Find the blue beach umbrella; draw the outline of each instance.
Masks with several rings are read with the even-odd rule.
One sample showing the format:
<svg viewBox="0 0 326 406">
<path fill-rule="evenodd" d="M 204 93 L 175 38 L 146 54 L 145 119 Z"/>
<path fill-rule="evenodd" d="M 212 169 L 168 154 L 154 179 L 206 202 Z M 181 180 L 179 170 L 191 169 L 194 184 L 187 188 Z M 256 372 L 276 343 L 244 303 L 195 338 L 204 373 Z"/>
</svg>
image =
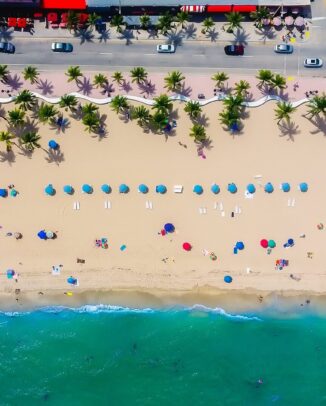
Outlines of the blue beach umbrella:
<svg viewBox="0 0 326 406">
<path fill-rule="evenodd" d="M 254 184 L 251 183 L 247 185 L 247 189 L 248 193 L 253 194 L 256 192 L 256 188 Z"/>
<path fill-rule="evenodd" d="M 237 186 L 233 183 L 229 183 L 228 186 L 227 190 L 231 193 L 233 194 L 237 192 Z"/>
<path fill-rule="evenodd" d="M 7 197 L 8 193 L 6 189 L 0 189 L 0 197 Z"/>
<path fill-rule="evenodd" d="M 42 230 L 37 233 L 39 234 L 37 234 L 40 239 L 44 240 L 48 239 L 47 238 L 45 230 Z"/>
<path fill-rule="evenodd" d="M 290 240 L 289 238 L 287 243 L 289 246 L 293 246 L 294 245 L 294 241 L 291 237 Z"/>
<path fill-rule="evenodd" d="M 220 188 L 217 184 L 213 183 L 215 184 L 212 184 L 211 189 L 212 193 L 217 194 L 220 192 Z"/>
<path fill-rule="evenodd" d="M 53 184 L 48 184 L 45 189 L 45 193 L 48 195 L 52 196 L 55 195 L 55 190 L 52 185 Z"/>
<path fill-rule="evenodd" d="M 12 279 L 15 274 L 15 271 L 12 269 L 8 269 L 6 272 L 7 277 L 8 279 Z"/>
<path fill-rule="evenodd" d="M 274 187 L 273 186 L 269 181 L 265 186 L 264 188 L 265 192 L 270 193 L 271 193 L 274 191 Z"/>
<path fill-rule="evenodd" d="M 111 188 L 108 184 L 104 184 L 101 186 L 101 190 L 105 193 L 107 194 L 111 193 Z"/>
<path fill-rule="evenodd" d="M 72 285 L 76 285 L 77 281 L 77 279 L 71 276 L 67 278 L 67 283 L 71 284 Z"/>
<path fill-rule="evenodd" d="M 308 184 L 304 182 L 303 182 L 299 184 L 299 188 L 301 192 L 307 192 L 308 190 Z"/>
<path fill-rule="evenodd" d="M 125 184 L 121 184 L 119 187 L 119 193 L 124 193 L 124 194 L 129 192 L 129 187 Z"/>
<path fill-rule="evenodd" d="M 290 184 L 286 182 L 282 183 L 281 187 L 284 193 L 285 191 L 286 193 L 290 191 Z"/>
<path fill-rule="evenodd" d="M 227 283 L 231 283 L 233 279 L 232 278 L 231 276 L 227 275 L 224 277 L 224 282 Z"/>
<path fill-rule="evenodd" d="M 193 191 L 195 193 L 199 195 L 203 193 L 203 187 L 200 185 L 198 184 L 194 186 Z"/>
<path fill-rule="evenodd" d="M 15 197 L 16 197 L 18 193 L 15 189 L 11 189 L 10 194 L 10 196 Z"/>
<path fill-rule="evenodd" d="M 244 243 L 242 241 L 238 241 L 236 244 L 236 248 L 239 250 L 243 250 L 244 248 Z"/>
<path fill-rule="evenodd" d="M 50 140 L 48 144 L 49 148 L 55 150 L 59 148 L 59 144 L 54 140 Z"/>
<path fill-rule="evenodd" d="M 72 186 L 70 185 L 65 185 L 63 188 L 64 193 L 69 194 L 69 195 L 73 194 L 74 191 Z"/>
<path fill-rule="evenodd" d="M 175 228 L 173 224 L 169 223 L 168 223 L 164 225 L 164 230 L 168 233 L 173 233 L 175 230 Z"/>
<path fill-rule="evenodd" d="M 145 184 L 141 184 L 138 186 L 138 190 L 139 192 L 144 194 L 148 193 L 149 189 Z"/>
<path fill-rule="evenodd" d="M 82 187 L 82 192 L 85 193 L 90 194 L 94 191 L 93 190 L 92 186 L 88 184 L 84 184 Z"/>
<path fill-rule="evenodd" d="M 167 189 L 165 185 L 161 184 L 159 185 L 157 185 L 156 188 L 156 192 L 161 194 L 165 194 L 167 191 Z"/>
</svg>

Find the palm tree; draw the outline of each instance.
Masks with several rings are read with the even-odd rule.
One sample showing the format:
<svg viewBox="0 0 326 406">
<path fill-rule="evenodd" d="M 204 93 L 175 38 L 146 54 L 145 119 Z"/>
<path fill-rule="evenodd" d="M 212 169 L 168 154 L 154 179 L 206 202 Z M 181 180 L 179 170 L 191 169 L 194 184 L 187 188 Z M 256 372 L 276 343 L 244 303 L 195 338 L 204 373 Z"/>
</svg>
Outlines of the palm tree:
<svg viewBox="0 0 326 406">
<path fill-rule="evenodd" d="M 256 27 L 260 29 L 262 28 L 263 24 L 262 25 L 262 20 L 266 19 L 270 19 L 271 15 L 271 14 L 268 8 L 264 6 L 260 7 L 258 7 L 258 9 L 250 14 L 250 16 L 255 22 Z"/>
<path fill-rule="evenodd" d="M 226 31 L 229 33 L 233 33 L 235 29 L 242 29 L 242 25 L 241 24 L 244 19 L 244 17 L 238 12 L 231 12 L 227 14 L 225 14 L 225 16 L 227 20 L 226 26 L 228 27 Z"/>
<path fill-rule="evenodd" d="M 84 116 L 87 115 L 89 115 L 97 113 L 99 109 L 99 107 L 92 103 L 86 103 L 82 108 L 82 112 Z"/>
<path fill-rule="evenodd" d="M 114 110 L 117 114 L 120 113 L 124 112 L 125 110 L 129 108 L 129 105 L 127 101 L 126 97 L 118 95 L 114 97 L 113 97 L 111 101 L 111 105 L 113 112 Z"/>
<path fill-rule="evenodd" d="M 208 17 L 204 19 L 202 24 L 204 28 L 202 29 L 202 33 L 205 34 L 211 31 L 215 24 L 212 18 L 210 17 Z"/>
<path fill-rule="evenodd" d="M 186 26 L 186 24 L 189 20 L 189 14 L 187 12 L 181 11 L 179 12 L 178 12 L 175 18 L 175 21 L 181 26 L 183 30 Z"/>
<path fill-rule="evenodd" d="M 29 80 L 31 84 L 38 83 L 39 72 L 38 71 L 36 67 L 30 66 L 28 66 L 24 68 L 23 72 L 23 76 L 25 80 Z"/>
<path fill-rule="evenodd" d="M 165 112 L 157 111 L 152 115 L 150 117 L 150 125 L 157 131 L 161 131 L 164 129 L 168 122 L 168 118 Z"/>
<path fill-rule="evenodd" d="M 93 29 L 93 27 L 97 24 L 97 20 L 98 21 L 100 17 L 94 12 L 93 13 L 88 15 L 88 17 L 87 22 L 92 29 Z"/>
<path fill-rule="evenodd" d="M 235 89 L 236 95 L 238 95 L 245 96 L 250 88 L 250 83 L 245 80 L 240 80 L 239 82 L 235 83 Z"/>
<path fill-rule="evenodd" d="M 22 110 L 18 108 L 8 112 L 9 120 L 10 125 L 14 127 L 18 126 L 22 126 L 24 123 L 25 111 Z"/>
<path fill-rule="evenodd" d="M 65 74 L 68 76 L 68 82 L 70 82 L 74 80 L 77 84 L 79 81 L 79 77 L 82 77 L 83 75 L 81 71 L 79 66 L 70 66 Z"/>
<path fill-rule="evenodd" d="M 237 111 L 239 114 L 243 106 L 244 98 L 242 95 L 238 94 L 234 95 L 230 95 L 226 97 L 223 101 L 223 105 L 225 106 L 227 110 L 232 111 Z"/>
<path fill-rule="evenodd" d="M 190 101 L 186 103 L 184 110 L 188 114 L 191 119 L 197 119 L 200 114 L 202 110 L 202 109 L 198 101 Z"/>
<path fill-rule="evenodd" d="M 69 31 L 74 30 L 76 30 L 78 26 L 79 22 L 79 16 L 74 11 L 70 11 L 68 12 L 67 21 L 67 27 Z"/>
<path fill-rule="evenodd" d="M 168 12 L 166 12 L 166 13 L 160 16 L 158 20 L 157 27 L 157 29 L 161 31 L 161 34 L 166 35 L 167 35 L 170 30 L 173 23 L 173 19 L 172 15 Z"/>
<path fill-rule="evenodd" d="M 38 110 L 38 120 L 39 118 L 40 122 L 45 123 L 53 122 L 55 117 L 58 113 L 58 112 L 53 105 L 42 103 Z"/>
<path fill-rule="evenodd" d="M 9 152 L 12 150 L 12 144 L 17 145 L 11 140 L 14 139 L 14 135 L 13 135 L 8 131 L 1 131 L 0 134 L 0 142 L 1 142 L 5 143 L 6 147 L 6 151 Z"/>
<path fill-rule="evenodd" d="M 140 106 L 132 109 L 131 114 L 132 119 L 136 119 L 139 121 L 137 121 L 140 126 L 145 126 L 149 124 L 150 120 L 150 113 L 148 109 L 144 106 Z"/>
<path fill-rule="evenodd" d="M 272 88 L 276 89 L 277 88 L 281 90 L 282 89 L 286 88 L 286 80 L 283 76 L 279 74 L 275 74 L 271 80 L 271 82 Z"/>
<path fill-rule="evenodd" d="M 19 108 L 25 111 L 30 110 L 32 110 L 36 102 L 36 97 L 28 90 L 22 90 L 15 98 L 14 103 L 19 105 Z"/>
<path fill-rule="evenodd" d="M 326 115 L 326 96 L 324 92 L 321 96 L 315 96 L 311 99 L 309 100 L 308 105 L 308 111 L 307 115 L 309 115 L 311 119 L 312 118 L 320 114 L 321 112 L 325 117 Z"/>
<path fill-rule="evenodd" d="M 150 17 L 146 14 L 139 16 L 140 26 L 141 28 L 147 30 L 149 26 L 151 21 Z"/>
<path fill-rule="evenodd" d="M 118 83 L 120 86 L 124 81 L 123 74 L 121 72 L 117 71 L 115 72 L 114 72 L 112 76 L 113 80 L 114 81 Z"/>
<path fill-rule="evenodd" d="M 229 79 L 228 75 L 224 72 L 217 72 L 217 73 L 213 75 L 211 79 L 216 82 L 216 86 L 219 88 L 224 88 L 224 82 L 228 80 Z"/>
<path fill-rule="evenodd" d="M 6 83 L 8 79 L 9 73 L 10 73 L 8 69 L 8 66 L 6 65 L 0 65 L 0 81 L 4 83 Z"/>
<path fill-rule="evenodd" d="M 42 138 L 34 131 L 29 131 L 25 133 L 20 137 L 20 141 L 21 145 L 25 146 L 28 151 L 33 152 L 35 148 L 39 148 L 42 146 L 39 144 L 39 140 Z"/>
<path fill-rule="evenodd" d="M 68 111 L 68 109 L 72 112 L 74 112 L 76 107 L 78 103 L 77 98 L 73 95 L 68 95 L 66 94 L 60 97 L 59 105 L 61 108 L 65 108 L 66 111 Z"/>
<path fill-rule="evenodd" d="M 94 132 L 98 131 L 100 124 L 100 120 L 97 114 L 93 113 L 90 113 L 83 116 L 82 121 L 85 126 L 86 131 L 90 132 Z"/>
<path fill-rule="evenodd" d="M 194 137 L 194 141 L 197 143 L 203 143 L 206 139 L 206 131 L 203 125 L 197 124 L 198 123 L 194 124 L 190 131 L 190 137 Z"/>
<path fill-rule="evenodd" d="M 157 111 L 166 115 L 168 114 L 168 113 L 171 109 L 173 105 L 168 96 L 164 94 L 161 94 L 161 95 L 155 98 L 154 99 L 154 104 L 152 108 Z"/>
<path fill-rule="evenodd" d="M 240 122 L 240 113 L 236 110 L 232 110 L 226 109 L 219 113 L 219 121 L 220 121 L 222 125 L 226 126 L 228 129 L 233 128 L 231 127 L 235 125 L 238 126 Z"/>
<path fill-rule="evenodd" d="M 258 71 L 258 75 L 256 77 L 259 81 L 258 85 L 256 85 L 260 88 L 266 85 L 270 85 L 273 78 L 273 74 L 270 70 L 262 69 Z"/>
<path fill-rule="evenodd" d="M 290 116 L 296 109 L 297 108 L 293 107 L 291 103 L 287 102 L 278 102 L 275 111 L 276 119 L 278 120 L 277 122 L 278 126 L 282 120 L 290 121 Z"/>
<path fill-rule="evenodd" d="M 98 88 L 99 87 L 103 87 L 108 84 L 108 78 L 103 74 L 99 73 L 94 76 L 93 84 Z"/>
<path fill-rule="evenodd" d="M 134 82 L 136 81 L 138 85 L 139 84 L 146 81 L 147 79 L 148 74 L 144 68 L 142 67 L 136 67 L 132 69 L 130 73 L 131 73 L 132 82 Z"/>
<path fill-rule="evenodd" d="M 168 76 L 165 77 L 164 80 L 166 84 L 164 87 L 168 89 L 170 91 L 175 91 L 180 90 L 182 86 L 182 82 L 185 78 L 180 71 L 173 71 L 168 73 Z"/>
<path fill-rule="evenodd" d="M 124 20 L 122 15 L 120 14 L 115 14 L 117 15 L 113 15 L 111 20 L 110 23 L 111 27 L 115 27 L 118 33 L 121 33 L 122 31 L 121 25 L 122 27 L 124 24 Z"/>
</svg>

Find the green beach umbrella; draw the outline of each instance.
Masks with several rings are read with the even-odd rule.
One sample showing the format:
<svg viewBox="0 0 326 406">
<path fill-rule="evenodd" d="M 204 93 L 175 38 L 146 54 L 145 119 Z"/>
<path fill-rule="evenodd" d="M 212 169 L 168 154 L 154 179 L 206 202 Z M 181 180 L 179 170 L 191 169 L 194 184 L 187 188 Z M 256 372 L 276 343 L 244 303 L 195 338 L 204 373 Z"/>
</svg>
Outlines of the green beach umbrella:
<svg viewBox="0 0 326 406">
<path fill-rule="evenodd" d="M 269 240 L 268 243 L 268 247 L 271 248 L 275 248 L 276 246 L 276 242 L 273 240 Z"/>
</svg>

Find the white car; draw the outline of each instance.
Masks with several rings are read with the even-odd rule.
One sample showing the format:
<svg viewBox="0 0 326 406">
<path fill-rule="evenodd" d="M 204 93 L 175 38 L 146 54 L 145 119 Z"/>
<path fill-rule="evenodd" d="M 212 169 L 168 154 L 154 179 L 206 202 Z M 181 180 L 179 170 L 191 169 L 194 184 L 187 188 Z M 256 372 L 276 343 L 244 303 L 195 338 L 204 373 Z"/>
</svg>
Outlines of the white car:
<svg viewBox="0 0 326 406">
<path fill-rule="evenodd" d="M 160 53 L 174 53 L 175 51 L 175 46 L 172 44 L 159 44 L 161 45 L 157 45 L 157 52 Z"/>
<path fill-rule="evenodd" d="M 304 65 L 305 67 L 318 68 L 323 66 L 323 62 L 322 59 L 318 58 L 306 58 L 304 61 Z"/>
</svg>

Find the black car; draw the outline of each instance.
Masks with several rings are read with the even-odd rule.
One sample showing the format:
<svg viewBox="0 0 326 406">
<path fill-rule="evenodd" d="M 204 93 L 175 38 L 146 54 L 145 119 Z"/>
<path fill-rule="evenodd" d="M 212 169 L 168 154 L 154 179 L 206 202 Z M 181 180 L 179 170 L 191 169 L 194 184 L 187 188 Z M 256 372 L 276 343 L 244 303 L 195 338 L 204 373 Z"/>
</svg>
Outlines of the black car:
<svg viewBox="0 0 326 406">
<path fill-rule="evenodd" d="M 12 54 L 15 53 L 15 47 L 12 43 L 6 42 L 0 42 L 0 52 L 3 53 L 8 53 Z"/>
<path fill-rule="evenodd" d="M 224 49 L 226 55 L 240 55 L 240 56 L 244 54 L 244 46 L 242 45 L 227 45 L 229 46 L 225 46 Z"/>
</svg>

